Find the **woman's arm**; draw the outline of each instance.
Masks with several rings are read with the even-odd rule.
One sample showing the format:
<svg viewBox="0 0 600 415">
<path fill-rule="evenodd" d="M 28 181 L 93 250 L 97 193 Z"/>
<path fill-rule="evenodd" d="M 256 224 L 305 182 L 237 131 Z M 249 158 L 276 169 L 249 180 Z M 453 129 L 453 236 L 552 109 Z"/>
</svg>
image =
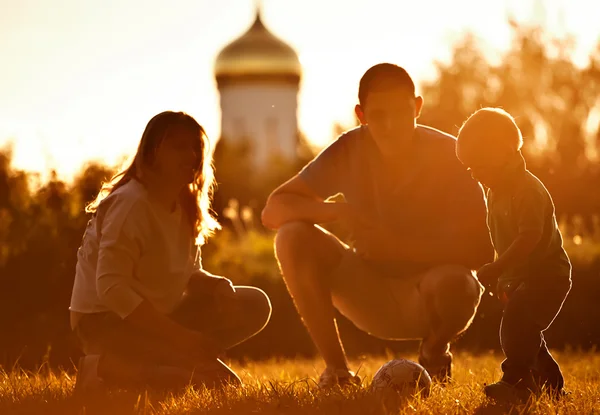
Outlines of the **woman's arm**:
<svg viewBox="0 0 600 415">
<path fill-rule="evenodd" d="M 216 357 L 221 352 L 211 340 L 194 331 L 187 329 L 160 312 L 133 287 L 133 277 L 136 266 L 139 262 L 146 245 L 145 241 L 151 237 L 146 228 L 148 219 L 145 214 L 144 205 L 122 206 L 116 203 L 107 208 L 106 214 L 99 224 L 101 228 L 96 275 L 96 289 L 99 299 L 110 309 L 123 319 L 145 331 L 153 334 L 171 344 L 178 350 L 192 357 L 203 359 Z"/>
<path fill-rule="evenodd" d="M 215 358 L 222 352 L 212 340 L 195 331 L 185 328 L 157 310 L 152 304 L 137 293 L 129 284 L 131 278 L 130 274 L 114 264 L 122 264 L 128 262 L 124 256 L 120 258 L 118 252 L 110 254 L 105 251 L 101 257 L 103 261 L 107 261 L 112 264 L 113 273 L 103 273 L 97 276 L 97 290 L 100 300 L 123 319 L 144 331 L 153 334 L 171 344 L 177 349 L 193 358 L 204 359 Z M 104 269 L 105 265 L 99 261 L 100 269 Z"/>
<path fill-rule="evenodd" d="M 154 334 L 172 343 L 174 347 L 183 353 L 200 360 L 213 359 L 218 357 L 223 352 L 213 340 L 203 335 L 199 332 L 185 328 L 166 316 L 158 312 L 149 301 L 143 300 L 124 320 L 146 331 Z"/>
</svg>

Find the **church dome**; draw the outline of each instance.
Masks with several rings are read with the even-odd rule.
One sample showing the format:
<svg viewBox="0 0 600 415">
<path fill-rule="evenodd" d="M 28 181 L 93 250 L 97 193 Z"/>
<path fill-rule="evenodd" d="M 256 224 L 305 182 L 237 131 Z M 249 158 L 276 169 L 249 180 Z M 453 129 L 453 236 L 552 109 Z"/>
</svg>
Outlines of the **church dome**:
<svg viewBox="0 0 600 415">
<path fill-rule="evenodd" d="M 281 78 L 298 81 L 301 75 L 302 69 L 298 56 L 293 48 L 272 34 L 263 24 L 259 13 L 257 13 L 254 23 L 243 35 L 225 47 L 218 56 L 215 63 L 215 74 L 218 80 L 241 78 L 266 78 L 270 77 Z"/>
</svg>

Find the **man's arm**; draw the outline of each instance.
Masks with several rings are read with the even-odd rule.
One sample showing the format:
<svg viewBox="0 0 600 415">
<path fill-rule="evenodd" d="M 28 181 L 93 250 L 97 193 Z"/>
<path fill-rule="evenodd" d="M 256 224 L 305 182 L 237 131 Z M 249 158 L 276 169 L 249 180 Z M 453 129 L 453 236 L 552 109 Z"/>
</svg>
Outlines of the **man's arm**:
<svg viewBox="0 0 600 415">
<path fill-rule="evenodd" d="M 262 212 L 261 217 L 263 225 L 268 228 L 275 230 L 287 223 L 297 221 L 307 222 L 313 224 L 332 222 L 340 218 L 345 204 L 341 203 L 332 203 L 326 202 L 314 192 L 300 176 L 296 175 L 278 188 L 270 195 Z"/>
<path fill-rule="evenodd" d="M 444 176 L 439 182 L 438 195 L 438 209 L 440 231 L 433 241 L 433 237 L 423 243 L 424 255 L 427 255 L 427 244 L 431 245 L 431 254 L 435 256 L 436 262 L 456 263 L 476 269 L 489 262 L 494 260 L 494 249 L 487 224 L 487 214 L 486 203 L 483 189 L 471 176 L 467 169 L 453 156 L 443 172 Z"/>
<path fill-rule="evenodd" d="M 400 259 L 428 262 L 458 264 L 466 266 L 472 269 L 477 269 L 484 264 L 493 260 L 494 256 L 494 251 L 487 233 L 474 232 L 464 239 L 470 238 L 468 244 L 460 243 L 454 238 L 423 238 L 400 241 L 397 245 L 397 256 L 406 257 Z"/>
<path fill-rule="evenodd" d="M 269 197 L 261 215 L 264 226 L 274 230 L 289 222 L 301 221 L 313 224 L 327 223 L 341 219 L 345 213 L 350 211 L 346 203 L 330 203 L 325 201 L 330 197 L 342 192 L 347 173 L 347 162 L 349 151 L 359 132 L 355 131 L 341 136 L 322 151 L 295 176 L 275 190 Z"/>
</svg>

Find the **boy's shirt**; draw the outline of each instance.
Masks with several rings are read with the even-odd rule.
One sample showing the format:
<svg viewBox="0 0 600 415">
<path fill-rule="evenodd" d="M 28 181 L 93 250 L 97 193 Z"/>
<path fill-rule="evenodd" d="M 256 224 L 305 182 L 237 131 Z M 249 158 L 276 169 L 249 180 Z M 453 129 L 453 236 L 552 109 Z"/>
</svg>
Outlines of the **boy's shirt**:
<svg viewBox="0 0 600 415">
<path fill-rule="evenodd" d="M 527 170 L 523 161 L 517 168 L 510 173 L 511 177 L 505 188 L 493 190 L 489 189 L 487 194 L 488 224 L 494 246 L 499 256 L 503 254 L 523 231 L 532 230 L 540 231 L 542 236 L 536 247 L 525 262 L 508 270 L 499 277 L 500 285 L 527 280 L 547 281 L 555 279 L 570 280 L 571 266 L 569 259 L 563 247 L 563 241 L 556 219 L 554 205 L 550 195 L 543 183 Z"/>
</svg>

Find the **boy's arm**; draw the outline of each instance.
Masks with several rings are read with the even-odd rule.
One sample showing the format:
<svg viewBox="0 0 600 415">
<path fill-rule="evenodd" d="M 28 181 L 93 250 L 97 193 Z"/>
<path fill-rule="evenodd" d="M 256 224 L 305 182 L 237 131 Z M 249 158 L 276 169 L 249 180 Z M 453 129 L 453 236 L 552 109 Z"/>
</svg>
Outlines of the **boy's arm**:
<svg viewBox="0 0 600 415">
<path fill-rule="evenodd" d="M 548 200 L 544 195 L 536 191 L 529 191 L 529 192 L 515 196 L 515 204 L 514 208 L 519 232 L 516 238 L 506 251 L 499 255 L 497 259 L 492 263 L 487 265 L 483 269 L 478 272 L 482 279 L 495 279 L 506 271 L 519 265 L 526 261 L 537 247 L 542 237 L 544 228 L 545 216 Z"/>
<path fill-rule="evenodd" d="M 524 262 L 533 252 L 541 238 L 543 232 L 533 229 L 520 232 L 515 240 L 505 252 L 497 258 L 494 264 L 500 274 L 511 268 L 513 268 Z"/>
</svg>

